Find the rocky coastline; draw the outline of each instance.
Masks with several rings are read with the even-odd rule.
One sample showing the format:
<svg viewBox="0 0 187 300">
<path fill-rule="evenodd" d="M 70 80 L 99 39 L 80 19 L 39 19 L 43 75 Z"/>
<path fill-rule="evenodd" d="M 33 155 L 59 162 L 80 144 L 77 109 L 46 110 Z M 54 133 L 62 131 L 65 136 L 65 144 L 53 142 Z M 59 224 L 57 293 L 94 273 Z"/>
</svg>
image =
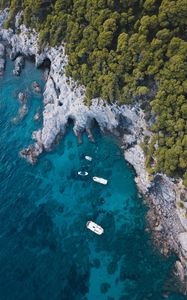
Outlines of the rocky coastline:
<svg viewBox="0 0 187 300">
<path fill-rule="evenodd" d="M 11 48 L 10 58 L 15 59 L 15 74 L 19 75 L 23 66 L 24 61 L 23 56 L 30 57 L 35 57 L 35 61 L 36 67 L 41 66 L 46 60 L 50 61 L 50 69 L 46 79 L 45 89 L 43 95 L 44 108 L 43 115 L 43 127 L 32 134 L 34 143 L 21 151 L 20 154 L 33 164 L 37 161 L 38 156 L 44 151 L 51 151 L 58 138 L 64 134 L 68 125 L 69 120 L 73 120 L 75 134 L 81 142 L 81 132 L 86 131 L 90 140 L 93 141 L 94 138 L 91 131 L 93 122 L 97 122 L 102 131 L 106 130 L 114 134 L 122 135 L 122 147 L 125 159 L 134 167 L 137 175 L 135 180 L 138 188 L 145 198 L 150 208 L 148 215 L 148 219 L 153 231 L 153 237 L 164 255 L 167 255 L 170 251 L 174 251 L 178 257 L 176 264 L 177 273 L 183 283 L 184 288 L 183 292 L 187 294 L 187 219 L 186 215 L 187 205 L 187 191 L 183 186 L 181 182 L 177 182 L 163 174 L 157 174 L 150 178 L 144 166 L 144 155 L 141 145 L 144 136 L 151 133 L 147 131 L 146 123 L 143 112 L 138 106 L 134 107 L 128 105 L 118 106 L 116 104 L 110 105 L 99 98 L 92 100 L 89 108 L 84 104 L 85 90 L 83 86 L 78 86 L 71 78 L 67 78 L 65 74 L 65 69 L 67 62 L 63 43 L 60 47 L 52 48 L 47 47 L 40 53 L 37 42 L 38 38 L 37 32 L 27 28 L 23 25 L 18 26 L 19 15 L 17 16 L 16 27 L 16 33 L 11 29 L 3 29 L 3 25 L 8 16 L 8 9 L 0 12 L 0 75 L 3 76 L 5 65 L 5 48 L 1 39 L 7 42 Z"/>
</svg>

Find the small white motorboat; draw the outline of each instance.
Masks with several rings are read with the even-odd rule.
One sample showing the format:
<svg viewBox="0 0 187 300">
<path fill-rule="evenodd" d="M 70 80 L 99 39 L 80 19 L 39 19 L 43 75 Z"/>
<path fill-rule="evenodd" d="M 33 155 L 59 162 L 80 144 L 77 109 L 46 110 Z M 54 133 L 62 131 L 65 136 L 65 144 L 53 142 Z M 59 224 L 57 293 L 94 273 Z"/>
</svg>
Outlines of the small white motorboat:
<svg viewBox="0 0 187 300">
<path fill-rule="evenodd" d="M 79 170 L 78 175 L 83 176 L 87 176 L 88 174 L 88 172 L 84 171 L 80 171 Z"/>
<path fill-rule="evenodd" d="M 92 221 L 87 221 L 86 226 L 87 228 L 99 235 L 103 234 L 104 230 L 101 226 Z"/>
<path fill-rule="evenodd" d="M 106 179 L 94 176 L 93 179 L 94 181 L 104 185 L 106 185 L 108 181 Z"/>
<path fill-rule="evenodd" d="M 92 157 L 90 156 L 85 156 L 85 159 L 89 161 L 92 161 Z"/>
</svg>

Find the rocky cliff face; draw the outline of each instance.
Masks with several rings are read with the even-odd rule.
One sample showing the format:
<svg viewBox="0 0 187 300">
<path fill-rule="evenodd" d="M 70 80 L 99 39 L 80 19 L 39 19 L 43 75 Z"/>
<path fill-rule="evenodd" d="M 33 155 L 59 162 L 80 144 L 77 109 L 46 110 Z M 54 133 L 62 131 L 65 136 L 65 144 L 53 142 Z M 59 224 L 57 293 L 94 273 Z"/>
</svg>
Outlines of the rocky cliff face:
<svg viewBox="0 0 187 300">
<path fill-rule="evenodd" d="M 176 202 L 183 192 L 183 201 L 187 199 L 186 191 L 183 186 L 179 191 L 178 185 L 174 184 L 173 181 L 162 174 L 157 174 L 151 182 L 144 166 L 144 155 L 140 145 L 145 133 L 147 134 L 146 124 L 143 111 L 139 107 L 123 106 L 119 107 L 115 104 L 109 105 L 100 98 L 93 99 L 89 108 L 84 104 L 85 90 L 83 86 L 78 86 L 71 78 L 67 78 L 65 74 L 65 67 L 68 59 L 65 53 L 63 44 L 57 48 L 46 48 L 40 54 L 37 44 L 38 34 L 33 30 L 28 29 L 22 24 L 19 29 L 19 34 L 14 33 L 11 29 L 6 30 L 2 29 L 4 23 L 8 16 L 8 10 L 5 10 L 0 13 L 0 37 L 8 42 L 11 46 L 11 58 L 15 58 L 21 54 L 27 56 L 34 56 L 36 67 L 40 66 L 46 59 L 50 60 L 51 66 L 46 83 L 44 95 L 43 127 L 38 131 L 33 133 L 33 139 L 36 141 L 26 149 L 21 151 L 21 155 L 27 158 L 31 163 L 35 163 L 38 157 L 42 152 L 51 150 L 57 138 L 65 133 L 69 118 L 74 121 L 74 133 L 79 137 L 82 131 L 86 130 L 90 139 L 93 139 L 91 131 L 93 121 L 96 120 L 101 129 L 109 131 L 113 133 L 122 132 L 122 146 L 126 160 L 134 167 L 137 175 L 136 182 L 141 192 L 148 195 L 151 200 L 151 206 L 156 212 L 157 216 L 154 230 L 167 240 L 167 245 L 179 255 L 181 262 L 178 261 L 176 265 L 181 278 L 183 281 L 187 275 L 187 236 L 184 215 L 184 209 L 182 212 L 176 208 Z M 18 27 L 18 15 L 16 23 Z"/>
</svg>

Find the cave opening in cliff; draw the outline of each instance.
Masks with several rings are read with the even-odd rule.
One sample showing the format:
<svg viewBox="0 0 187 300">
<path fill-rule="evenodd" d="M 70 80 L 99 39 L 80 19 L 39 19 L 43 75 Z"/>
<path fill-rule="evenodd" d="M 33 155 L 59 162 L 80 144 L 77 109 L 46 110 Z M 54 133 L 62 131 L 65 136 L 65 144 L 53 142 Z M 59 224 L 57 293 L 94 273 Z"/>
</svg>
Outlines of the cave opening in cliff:
<svg viewBox="0 0 187 300">
<path fill-rule="evenodd" d="M 99 124 L 95 118 L 94 117 L 91 121 L 90 128 L 92 129 L 99 128 L 100 130 L 100 128 Z"/>
<path fill-rule="evenodd" d="M 33 63 L 35 63 L 35 55 L 29 55 L 24 57 L 29 61 Z M 22 55 L 22 53 L 20 53 L 16 56 Z"/>
<path fill-rule="evenodd" d="M 68 120 L 67 124 L 68 122 L 68 127 L 74 126 L 75 120 L 76 119 L 72 116 L 70 116 L 69 115 Z"/>
<path fill-rule="evenodd" d="M 42 69 L 46 69 L 50 70 L 51 64 L 51 62 L 49 58 L 45 58 L 42 63 L 42 65 L 41 63 L 39 67 Z"/>
</svg>

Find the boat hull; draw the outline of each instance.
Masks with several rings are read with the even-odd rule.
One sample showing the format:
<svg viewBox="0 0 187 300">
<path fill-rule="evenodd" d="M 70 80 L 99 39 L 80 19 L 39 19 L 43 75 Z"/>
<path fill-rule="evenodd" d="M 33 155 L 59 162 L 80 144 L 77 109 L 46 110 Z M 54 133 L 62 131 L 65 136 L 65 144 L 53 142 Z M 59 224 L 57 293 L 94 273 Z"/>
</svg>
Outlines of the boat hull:
<svg viewBox="0 0 187 300">
<path fill-rule="evenodd" d="M 89 221 L 86 223 L 86 227 L 90 230 L 98 235 L 100 235 L 104 233 L 104 229 L 99 225 L 92 221 Z"/>
<path fill-rule="evenodd" d="M 85 159 L 89 161 L 92 161 L 92 157 L 88 156 L 85 156 Z"/>
<path fill-rule="evenodd" d="M 94 181 L 101 184 L 106 185 L 108 182 L 106 179 L 94 176 L 93 179 Z"/>
<path fill-rule="evenodd" d="M 87 176 L 88 174 L 88 172 L 83 171 L 79 171 L 78 174 L 80 176 Z"/>
</svg>

